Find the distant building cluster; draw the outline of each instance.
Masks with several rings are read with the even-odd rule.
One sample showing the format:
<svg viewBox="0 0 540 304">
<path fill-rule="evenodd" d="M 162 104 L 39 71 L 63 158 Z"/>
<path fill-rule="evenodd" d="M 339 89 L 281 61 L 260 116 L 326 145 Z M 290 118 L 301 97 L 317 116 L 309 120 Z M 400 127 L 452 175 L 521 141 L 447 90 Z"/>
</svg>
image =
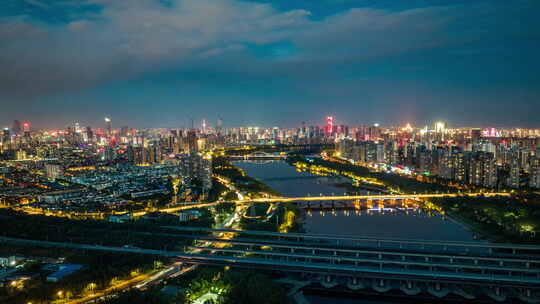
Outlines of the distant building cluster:
<svg viewBox="0 0 540 304">
<path fill-rule="evenodd" d="M 106 118 L 101 128 L 83 127 L 77 123 L 62 130 L 33 130 L 29 122 L 14 121 L 11 128 L 3 129 L 0 148 L 0 157 L 10 166 L 41 174 L 18 176 L 18 181 L 27 184 L 61 180 L 90 185 L 97 190 L 107 189 L 112 184 L 120 185 L 113 193 L 132 193 L 136 196 L 159 191 L 161 186 L 157 186 L 150 180 L 149 184 L 123 181 L 133 175 L 152 176 L 153 172 L 165 172 L 164 176 L 180 178 L 182 187 L 197 185 L 203 192 L 208 192 L 211 187 L 211 151 L 218 148 L 252 145 L 276 145 L 335 144 L 341 157 L 367 166 L 388 168 L 411 174 L 422 174 L 460 183 L 491 188 L 502 187 L 539 189 L 540 185 L 539 145 L 540 129 L 448 128 L 445 123 L 436 123 L 432 128 L 394 127 L 382 127 L 377 124 L 352 126 L 336 123 L 334 117 L 328 116 L 322 125 L 309 125 L 304 122 L 297 128 L 223 127 L 220 119 L 213 128 L 204 120 L 200 128 L 162 129 L 135 129 L 124 126 L 118 129 L 113 128 L 113 119 Z M 80 177 L 88 172 L 90 177 Z"/>
<path fill-rule="evenodd" d="M 428 176 L 436 176 L 449 181 L 454 181 L 459 183 L 489 188 L 507 187 L 516 189 L 523 188 L 540 189 L 540 130 L 504 130 L 496 131 L 492 129 L 486 130 L 465 128 L 457 129 L 447 129 L 444 124 L 438 124 L 432 129 L 416 129 L 409 126 L 402 128 L 384 128 L 365 127 L 353 128 L 351 136 L 337 140 L 336 149 L 341 157 L 363 165 L 372 167 L 385 168 L 407 174 L 420 174 Z"/>
<path fill-rule="evenodd" d="M 30 124 L 15 121 L 12 128 L 5 128 L 0 143 L 0 187 L 5 201 L 13 197 L 23 201 L 33 202 L 28 207 L 38 207 L 42 209 L 67 211 L 80 210 L 98 211 L 104 208 L 115 209 L 125 204 L 127 199 L 137 199 L 159 195 L 171 195 L 181 200 L 204 199 L 212 187 L 212 162 L 210 150 L 224 146 L 224 138 L 209 130 L 189 129 L 164 129 L 136 130 L 125 127 L 114 129 L 110 118 L 106 118 L 104 128 L 94 129 L 76 124 L 64 130 L 43 131 L 39 130 L 30 130 Z"/>
</svg>

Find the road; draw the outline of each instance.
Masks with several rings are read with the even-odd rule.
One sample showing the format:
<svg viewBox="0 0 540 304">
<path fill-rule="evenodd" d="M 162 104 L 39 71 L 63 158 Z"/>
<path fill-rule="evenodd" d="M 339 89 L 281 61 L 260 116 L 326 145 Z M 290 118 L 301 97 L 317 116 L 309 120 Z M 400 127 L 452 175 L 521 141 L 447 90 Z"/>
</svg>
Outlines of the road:
<svg viewBox="0 0 540 304">
<path fill-rule="evenodd" d="M 441 198 L 448 197 L 455 197 L 466 196 L 471 197 L 484 196 L 488 197 L 499 196 L 510 196 L 510 193 L 502 192 L 486 192 L 482 193 L 441 193 L 419 194 L 405 194 L 387 195 L 389 194 L 381 195 L 353 195 L 331 196 L 318 196 L 296 197 L 284 197 L 262 198 L 247 199 L 232 201 L 235 203 L 261 203 L 284 202 L 316 201 L 328 201 L 351 200 L 393 200 L 416 199 Z"/>
</svg>

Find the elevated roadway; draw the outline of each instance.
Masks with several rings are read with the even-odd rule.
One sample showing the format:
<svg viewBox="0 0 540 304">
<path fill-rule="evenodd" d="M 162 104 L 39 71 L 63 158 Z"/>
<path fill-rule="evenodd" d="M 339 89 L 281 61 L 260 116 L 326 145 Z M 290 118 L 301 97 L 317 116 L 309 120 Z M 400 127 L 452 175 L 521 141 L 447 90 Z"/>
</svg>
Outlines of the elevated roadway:
<svg viewBox="0 0 540 304">
<path fill-rule="evenodd" d="M 447 288 L 456 288 L 460 290 L 464 286 L 484 288 L 497 299 L 506 299 L 506 293 L 521 297 L 532 304 L 540 299 L 540 246 L 458 242 L 340 237 L 325 235 L 282 234 L 270 232 L 242 231 L 223 229 L 202 229 L 197 232 L 217 233 L 232 232 L 247 236 L 226 240 L 222 236 L 204 235 L 190 235 L 195 242 L 183 251 L 172 251 L 138 248 L 129 248 L 31 240 L 4 237 L 0 237 L 0 243 L 10 243 L 46 247 L 57 247 L 139 254 L 158 255 L 172 257 L 180 261 L 192 264 L 220 265 L 306 274 L 325 278 L 324 282 L 330 284 L 338 278 L 346 278 L 353 287 L 368 281 L 380 290 L 390 288 L 390 284 L 406 284 L 411 292 L 424 285 L 436 294 L 443 294 Z M 355 242 L 371 242 L 371 248 L 364 245 L 360 247 Z"/>
</svg>

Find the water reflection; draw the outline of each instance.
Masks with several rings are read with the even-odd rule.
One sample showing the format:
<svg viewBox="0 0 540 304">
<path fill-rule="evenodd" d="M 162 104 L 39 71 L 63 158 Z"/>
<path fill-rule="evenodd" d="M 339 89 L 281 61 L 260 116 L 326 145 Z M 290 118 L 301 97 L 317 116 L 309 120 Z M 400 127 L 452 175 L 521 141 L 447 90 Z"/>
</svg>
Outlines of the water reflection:
<svg viewBox="0 0 540 304">
<path fill-rule="evenodd" d="M 415 200 L 361 200 L 363 201 L 333 202 L 319 202 L 303 203 L 299 205 L 303 210 L 303 220 L 304 228 L 307 233 L 315 233 L 381 237 L 455 241 L 474 241 L 472 233 L 459 224 L 427 209 L 422 202 Z M 352 181 L 346 178 L 327 176 L 323 177 L 307 172 L 299 172 L 293 167 L 282 161 L 276 161 L 260 164 L 244 161 L 234 163 L 239 167 L 245 170 L 247 174 L 265 183 L 285 196 L 312 196 L 342 194 L 345 190 L 336 184 Z"/>
</svg>

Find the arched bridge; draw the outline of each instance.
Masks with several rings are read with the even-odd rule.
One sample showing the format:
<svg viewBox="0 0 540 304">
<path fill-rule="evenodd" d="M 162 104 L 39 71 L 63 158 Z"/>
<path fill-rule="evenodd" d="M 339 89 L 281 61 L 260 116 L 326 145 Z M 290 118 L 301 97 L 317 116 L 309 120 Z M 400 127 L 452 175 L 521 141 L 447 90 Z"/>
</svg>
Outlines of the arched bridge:
<svg viewBox="0 0 540 304">
<path fill-rule="evenodd" d="M 232 155 L 228 156 L 229 159 L 238 160 L 282 160 L 286 158 L 286 154 L 275 153 L 271 153 L 259 151 L 248 154 L 242 155 Z"/>
</svg>

